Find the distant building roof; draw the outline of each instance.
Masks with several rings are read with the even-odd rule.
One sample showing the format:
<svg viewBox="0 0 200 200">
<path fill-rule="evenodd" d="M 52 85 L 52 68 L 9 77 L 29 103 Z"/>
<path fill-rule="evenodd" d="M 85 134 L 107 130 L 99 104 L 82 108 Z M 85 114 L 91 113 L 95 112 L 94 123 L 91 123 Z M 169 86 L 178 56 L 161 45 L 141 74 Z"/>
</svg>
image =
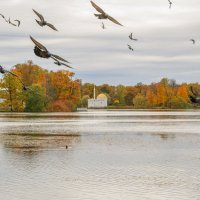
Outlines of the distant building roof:
<svg viewBox="0 0 200 200">
<path fill-rule="evenodd" d="M 104 94 L 102 93 L 98 95 L 97 98 L 98 99 L 107 99 L 107 96 Z"/>
</svg>

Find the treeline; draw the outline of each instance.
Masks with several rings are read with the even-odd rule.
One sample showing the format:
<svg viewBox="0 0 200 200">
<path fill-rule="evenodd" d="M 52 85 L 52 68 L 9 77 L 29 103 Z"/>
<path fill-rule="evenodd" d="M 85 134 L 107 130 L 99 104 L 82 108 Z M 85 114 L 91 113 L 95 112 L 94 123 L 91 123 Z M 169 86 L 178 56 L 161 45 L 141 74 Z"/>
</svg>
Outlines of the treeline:
<svg viewBox="0 0 200 200">
<path fill-rule="evenodd" d="M 23 86 L 17 78 L 9 74 L 4 75 L 0 80 L 0 110 L 18 112 L 66 112 L 76 110 L 77 107 L 87 107 L 87 101 L 89 98 L 93 98 L 93 94 L 94 84 L 88 83 L 82 84 L 81 80 L 74 79 L 74 73 L 66 70 L 62 70 L 55 72 L 46 70 L 32 63 L 32 61 L 28 61 L 27 63 L 16 65 L 11 71 L 20 77 L 22 82 L 30 89 L 23 91 Z M 136 108 L 140 109 L 153 108 L 158 108 L 181 109 L 199 107 L 200 105 L 200 83 L 187 83 L 177 84 L 175 80 L 164 78 L 160 82 L 147 85 L 140 83 L 134 86 L 126 86 L 122 85 L 114 86 L 106 84 L 95 86 L 97 95 L 101 93 L 105 94 L 108 99 L 108 105 L 112 108 Z"/>
<path fill-rule="evenodd" d="M 24 111 L 29 112 L 51 112 L 70 111 L 75 110 L 80 100 L 80 80 L 73 80 L 74 73 L 64 70 L 59 71 L 55 72 L 46 70 L 38 66 L 33 64 L 31 60 L 26 63 L 24 64 L 19 64 L 15 66 L 12 70 L 12 72 L 19 76 L 24 84 L 29 88 L 27 91 L 23 91 L 23 87 L 19 80 L 13 76 L 9 74 L 4 75 L 2 79 L 0 79 L 0 99 L 3 101 L 0 104 L 0 110 L 20 112 Z"/>
<path fill-rule="evenodd" d="M 176 109 L 181 109 L 197 107 L 200 105 L 200 85 L 197 83 L 191 83 L 189 84 L 185 83 L 181 84 L 177 84 L 175 80 L 164 78 L 160 82 L 147 85 L 140 83 L 134 86 L 122 86 L 124 85 L 112 86 L 107 84 L 99 85 L 101 86 L 96 86 L 97 94 L 102 93 L 106 94 L 108 98 L 108 102 L 110 107 L 117 108 L 134 108 L 139 109 L 158 108 L 165 109 L 163 108 Z M 87 83 L 82 86 L 82 104 L 86 106 L 88 98 L 93 96 L 93 84 Z"/>
</svg>

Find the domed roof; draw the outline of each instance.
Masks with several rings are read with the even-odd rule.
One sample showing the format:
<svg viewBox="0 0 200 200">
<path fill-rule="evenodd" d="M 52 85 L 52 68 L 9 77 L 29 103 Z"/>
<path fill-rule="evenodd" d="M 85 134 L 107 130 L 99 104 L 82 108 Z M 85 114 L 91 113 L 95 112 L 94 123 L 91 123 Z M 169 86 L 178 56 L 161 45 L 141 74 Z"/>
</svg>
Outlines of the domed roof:
<svg viewBox="0 0 200 200">
<path fill-rule="evenodd" d="M 97 98 L 98 99 L 107 99 L 107 96 L 104 94 L 102 93 L 98 95 Z"/>
</svg>

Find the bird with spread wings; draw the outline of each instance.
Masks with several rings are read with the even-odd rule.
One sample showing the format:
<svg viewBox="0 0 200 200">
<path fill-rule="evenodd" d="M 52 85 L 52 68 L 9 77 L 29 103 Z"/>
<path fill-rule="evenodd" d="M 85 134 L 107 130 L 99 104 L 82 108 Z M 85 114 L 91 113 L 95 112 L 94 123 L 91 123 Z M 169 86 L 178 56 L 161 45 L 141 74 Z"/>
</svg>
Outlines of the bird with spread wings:
<svg viewBox="0 0 200 200">
<path fill-rule="evenodd" d="M 119 25 L 122 26 L 124 26 L 115 19 L 106 13 L 105 13 L 103 9 L 102 9 L 92 1 L 91 2 L 92 6 L 101 14 L 93 14 L 99 19 L 108 19 L 114 23 Z"/>
<path fill-rule="evenodd" d="M 51 24 L 46 21 L 45 20 L 43 16 L 35 10 L 33 8 L 33 12 L 40 18 L 40 22 L 39 20 L 36 20 L 36 21 L 39 25 L 43 27 L 43 26 L 47 26 L 56 31 L 58 31 L 55 27 L 55 26 Z"/>
</svg>

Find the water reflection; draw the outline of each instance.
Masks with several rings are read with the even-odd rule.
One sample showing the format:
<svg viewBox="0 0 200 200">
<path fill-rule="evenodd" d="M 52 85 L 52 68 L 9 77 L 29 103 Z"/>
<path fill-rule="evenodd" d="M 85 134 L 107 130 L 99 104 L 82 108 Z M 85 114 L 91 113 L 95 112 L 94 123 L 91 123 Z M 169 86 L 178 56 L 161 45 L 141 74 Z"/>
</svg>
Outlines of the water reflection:
<svg viewBox="0 0 200 200">
<path fill-rule="evenodd" d="M 162 140 L 175 139 L 176 135 L 177 134 L 167 133 L 156 133 L 151 135 L 159 136 Z"/>
<path fill-rule="evenodd" d="M 35 133 L 10 133 L 8 134 L 4 134 L 2 138 L 3 143 L 5 148 L 9 148 L 10 150 L 18 152 L 23 151 L 27 151 L 31 152 L 32 151 L 36 151 L 44 149 L 61 148 L 67 148 L 81 142 L 81 138 L 79 134 L 75 133 L 67 134 L 59 134 L 55 135 L 55 134 Z"/>
</svg>

